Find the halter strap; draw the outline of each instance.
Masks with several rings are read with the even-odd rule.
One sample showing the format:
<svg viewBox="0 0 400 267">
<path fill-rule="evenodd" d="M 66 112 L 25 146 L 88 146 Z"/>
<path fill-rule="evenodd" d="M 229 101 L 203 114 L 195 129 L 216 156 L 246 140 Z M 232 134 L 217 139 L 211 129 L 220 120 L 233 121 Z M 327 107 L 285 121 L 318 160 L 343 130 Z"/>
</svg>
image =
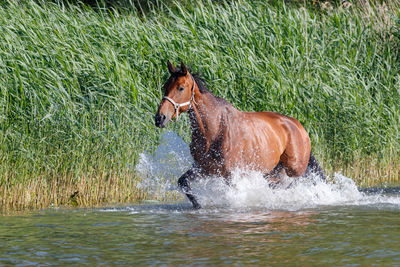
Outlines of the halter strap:
<svg viewBox="0 0 400 267">
<path fill-rule="evenodd" d="M 177 103 L 172 99 L 170 97 L 166 96 L 163 97 L 162 100 L 167 100 L 174 106 L 176 115 L 176 120 L 180 119 L 179 118 L 179 109 L 182 107 L 189 105 L 189 109 L 193 108 L 192 107 L 192 101 L 196 104 L 197 104 L 194 98 L 195 90 L 194 85 L 195 87 L 195 81 L 192 75 L 191 76 L 193 82 L 192 89 L 192 94 L 190 100 L 186 102 L 182 103 Z"/>
</svg>

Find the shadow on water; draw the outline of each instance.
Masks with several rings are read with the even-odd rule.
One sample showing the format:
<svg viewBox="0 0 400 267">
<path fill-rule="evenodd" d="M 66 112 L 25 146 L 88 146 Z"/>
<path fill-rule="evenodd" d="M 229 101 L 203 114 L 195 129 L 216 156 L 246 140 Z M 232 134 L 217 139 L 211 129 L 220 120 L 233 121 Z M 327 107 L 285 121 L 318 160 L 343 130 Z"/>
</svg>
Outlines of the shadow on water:
<svg viewBox="0 0 400 267">
<path fill-rule="evenodd" d="M 129 211 L 127 212 L 147 213 L 151 212 L 154 213 L 183 212 L 187 212 L 196 211 L 196 209 L 193 209 L 192 205 L 188 203 L 175 203 L 171 204 L 165 203 L 161 203 L 163 204 L 149 204 L 133 205 L 117 207 L 108 208 L 100 209 L 100 211 L 120 212 Z"/>
<path fill-rule="evenodd" d="M 287 211 L 281 210 L 247 209 L 238 209 L 226 207 L 217 207 L 197 209 L 193 209 L 190 203 L 175 203 L 173 204 L 152 204 L 127 206 L 100 210 L 106 212 L 128 213 L 132 215 L 137 215 L 144 216 L 165 214 L 175 218 L 175 216 L 186 217 L 186 215 L 195 216 L 196 220 L 191 222 L 187 226 L 182 226 L 181 231 L 193 233 L 211 234 L 217 232 L 227 233 L 229 232 L 236 233 L 241 227 L 244 233 L 258 233 L 272 231 L 285 231 L 291 228 L 301 226 L 306 226 L 314 222 L 313 217 L 321 212 L 317 210 Z"/>
</svg>

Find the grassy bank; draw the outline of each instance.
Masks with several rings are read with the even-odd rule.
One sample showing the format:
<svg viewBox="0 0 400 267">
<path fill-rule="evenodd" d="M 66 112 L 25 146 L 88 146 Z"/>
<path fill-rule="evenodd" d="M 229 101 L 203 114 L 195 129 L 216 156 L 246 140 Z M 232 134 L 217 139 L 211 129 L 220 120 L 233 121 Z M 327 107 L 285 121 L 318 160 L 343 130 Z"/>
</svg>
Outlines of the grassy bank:
<svg viewBox="0 0 400 267">
<path fill-rule="evenodd" d="M 67 204 L 88 205 L 112 201 L 133 201 L 147 196 L 135 187 L 140 179 L 134 169 L 140 152 L 153 150 L 159 142 L 161 131 L 153 126 L 153 117 L 162 94 L 161 87 L 168 75 L 165 64 L 167 59 L 176 62 L 182 60 L 193 67 L 194 72 L 201 72 L 210 90 L 215 94 L 227 99 L 240 109 L 249 111 L 270 110 L 280 112 L 299 119 L 310 133 L 315 153 L 328 171 L 341 171 L 352 177 L 362 186 L 399 183 L 400 167 L 400 63 L 400 31 L 399 16 L 400 4 L 380 5 L 361 4 L 352 8 L 327 10 L 311 6 L 305 9 L 278 3 L 265 3 L 261 1 L 200 2 L 195 4 L 188 2 L 181 6 L 156 4 L 147 8 L 145 14 L 135 8 L 120 10 L 101 8 L 94 9 L 80 5 L 34 1 L 3 1 L 0 7 L 0 200 L 2 207 L 36 207 Z M 189 130 L 187 118 L 168 127 L 189 141 Z"/>
</svg>

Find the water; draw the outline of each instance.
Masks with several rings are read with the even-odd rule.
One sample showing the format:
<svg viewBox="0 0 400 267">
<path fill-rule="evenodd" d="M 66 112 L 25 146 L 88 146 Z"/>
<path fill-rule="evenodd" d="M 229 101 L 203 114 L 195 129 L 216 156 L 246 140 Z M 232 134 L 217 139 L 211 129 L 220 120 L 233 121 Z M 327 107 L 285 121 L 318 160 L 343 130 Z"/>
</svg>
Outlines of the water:
<svg viewBox="0 0 400 267">
<path fill-rule="evenodd" d="M 178 203 L 164 203 L 120 206 L 92 209 L 53 209 L 0 217 L 0 265 L 126 265 L 130 266 L 155 265 L 207 265 L 216 266 L 220 265 L 301 266 L 319 265 L 336 266 L 400 266 L 400 190 L 389 190 L 360 192 L 351 179 L 337 173 L 329 184 L 310 178 L 299 181 L 288 189 L 271 189 L 266 181 L 257 173 L 239 170 L 233 176 L 232 186 L 228 186 L 215 176 L 194 185 L 194 191 L 204 208 L 196 211 L 183 199 Z M 169 196 L 176 193 L 176 178 L 192 164 L 187 147 L 175 134 L 168 133 L 154 155 L 143 154 L 137 170 L 147 178 L 139 186 L 159 195 Z"/>
<path fill-rule="evenodd" d="M 137 205 L 102 209 L 80 210 L 48 210 L 16 216 L 6 216 L 1 218 L 0 227 L 0 265 L 114 265 L 118 264 L 131 266 L 150 265 L 223 265 L 231 264 L 240 265 L 306 265 L 321 264 L 345 266 L 359 265 L 364 266 L 400 266 L 400 249 L 399 204 L 376 203 L 372 205 L 323 206 L 316 208 L 293 211 L 253 209 L 243 210 L 211 208 L 193 212 L 188 204 Z M 385 196 L 391 198 L 399 196 Z"/>
</svg>

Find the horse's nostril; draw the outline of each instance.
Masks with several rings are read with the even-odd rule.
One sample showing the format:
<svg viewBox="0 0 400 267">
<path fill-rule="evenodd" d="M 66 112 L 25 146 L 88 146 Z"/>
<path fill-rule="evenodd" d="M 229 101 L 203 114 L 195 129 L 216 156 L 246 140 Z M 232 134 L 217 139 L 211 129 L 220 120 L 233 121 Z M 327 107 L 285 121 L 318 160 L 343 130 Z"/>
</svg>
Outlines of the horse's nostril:
<svg viewBox="0 0 400 267">
<path fill-rule="evenodd" d="M 160 116 L 161 115 L 157 114 L 155 116 L 155 124 L 158 125 L 160 121 Z"/>
<path fill-rule="evenodd" d="M 166 116 L 162 114 L 156 114 L 155 119 L 155 124 L 157 127 L 161 127 L 166 118 Z"/>
</svg>

